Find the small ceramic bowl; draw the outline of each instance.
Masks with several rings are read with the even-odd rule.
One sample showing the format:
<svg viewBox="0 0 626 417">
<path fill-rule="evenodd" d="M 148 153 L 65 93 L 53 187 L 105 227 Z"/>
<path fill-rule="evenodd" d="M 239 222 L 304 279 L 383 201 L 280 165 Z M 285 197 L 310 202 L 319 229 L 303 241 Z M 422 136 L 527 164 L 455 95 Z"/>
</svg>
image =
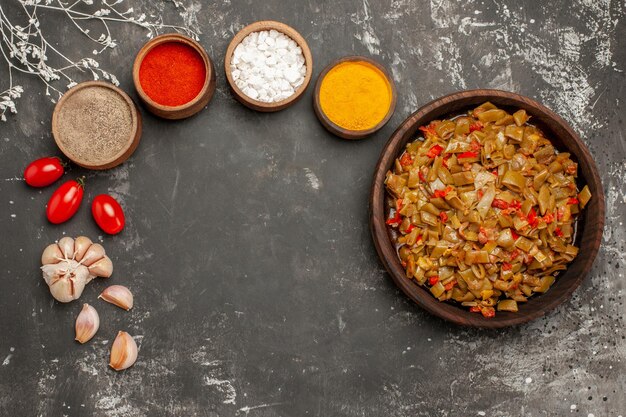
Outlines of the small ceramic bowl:
<svg viewBox="0 0 626 417">
<path fill-rule="evenodd" d="M 542 316 L 568 299 L 590 271 L 602 240 L 605 212 L 604 192 L 594 159 L 582 140 L 562 118 L 541 104 L 527 97 L 501 90 L 480 89 L 458 92 L 437 99 L 423 106 L 404 121 L 393 134 L 383 149 L 375 169 L 370 198 L 370 226 L 375 246 L 381 260 L 394 282 L 409 298 L 432 314 L 459 325 L 488 328 L 500 328 L 524 323 Z M 385 179 L 386 173 L 393 168 L 394 161 L 403 151 L 407 143 L 415 139 L 419 128 L 437 119 L 458 115 L 487 101 L 505 110 L 524 109 L 532 118 L 530 122 L 546 133 L 555 147 L 560 151 L 571 153 L 573 159 L 578 162 L 579 174 L 576 182 L 580 190 L 587 184 L 592 194 L 591 199 L 576 222 L 575 244 L 579 249 L 579 253 L 564 271 L 560 272 L 551 288 L 544 294 L 531 296 L 526 303 L 520 303 L 518 312 L 499 311 L 494 318 L 485 318 L 481 314 L 473 313 L 453 302 L 440 302 L 425 288 L 408 279 L 401 263 L 389 229 L 385 222 L 387 218 Z"/>
<path fill-rule="evenodd" d="M 135 59 L 133 67 L 133 80 L 135 88 L 141 100 L 149 111 L 155 115 L 167 119 L 183 119 L 194 115 L 204 108 L 210 101 L 214 93 L 216 86 L 216 77 L 213 63 L 204 48 L 196 41 L 186 36 L 176 33 L 171 33 L 158 36 L 146 43 L 139 51 Z M 184 44 L 194 49 L 202 58 L 204 62 L 206 73 L 204 85 L 196 97 L 187 103 L 177 106 L 171 106 L 160 104 L 150 98 L 144 91 L 140 82 L 139 73 L 143 60 L 150 50 L 159 45 L 171 42 L 176 42 Z"/>
<path fill-rule="evenodd" d="M 307 88 L 310 82 L 312 76 L 313 62 L 311 51 L 305 39 L 293 28 L 283 23 L 274 21 L 258 21 L 245 27 L 234 36 L 227 49 L 225 57 L 225 74 L 233 94 L 238 101 L 247 107 L 254 110 L 262 112 L 274 112 L 282 110 L 293 104 L 300 98 Z M 305 59 L 306 71 L 303 82 L 298 88 L 294 94 L 283 100 L 276 102 L 264 102 L 250 98 L 236 85 L 230 70 L 233 53 L 235 49 L 245 37 L 254 32 L 264 31 L 273 29 L 288 36 L 297 43 L 301 49 Z"/>
<path fill-rule="evenodd" d="M 67 91 L 57 103 L 53 112 L 52 119 L 52 134 L 57 145 L 66 157 L 78 165 L 88 169 L 101 170 L 112 168 L 122 163 L 130 157 L 136 149 L 140 141 L 142 130 L 142 120 L 141 115 L 132 99 L 122 90 L 110 83 L 101 81 L 89 81 L 78 84 Z M 63 134 L 63 126 L 66 122 L 71 124 L 80 123 L 80 119 L 81 115 L 75 116 L 70 116 L 71 120 L 64 121 L 61 114 L 64 107 L 75 99 L 80 100 L 85 100 L 80 97 L 80 93 L 88 89 L 94 89 L 96 88 L 103 88 L 109 90 L 118 96 L 126 104 L 130 119 L 131 126 L 127 140 L 114 155 L 96 161 L 80 155 L 72 150 L 72 146 L 67 142 Z M 98 123 L 98 119 L 94 118 L 87 121 L 90 123 Z M 93 138 L 86 136 L 83 141 L 88 141 Z M 110 109 L 102 108 L 101 111 L 105 112 Z M 90 105 L 98 104 L 91 101 Z"/>
<path fill-rule="evenodd" d="M 330 132 L 342 138 L 351 140 L 364 138 L 369 136 L 381 129 L 389 120 L 394 113 L 397 99 L 396 89 L 392 78 L 386 68 L 377 62 L 365 56 L 347 56 L 334 61 L 325 68 L 318 77 L 315 88 L 314 97 L 314 109 L 317 116 L 322 125 Z M 332 122 L 322 110 L 320 102 L 320 92 L 322 81 L 329 71 L 345 62 L 364 62 L 373 66 L 381 72 L 387 80 L 391 89 L 391 102 L 387 113 L 383 119 L 372 128 L 365 130 L 352 130 L 346 129 Z"/>
</svg>

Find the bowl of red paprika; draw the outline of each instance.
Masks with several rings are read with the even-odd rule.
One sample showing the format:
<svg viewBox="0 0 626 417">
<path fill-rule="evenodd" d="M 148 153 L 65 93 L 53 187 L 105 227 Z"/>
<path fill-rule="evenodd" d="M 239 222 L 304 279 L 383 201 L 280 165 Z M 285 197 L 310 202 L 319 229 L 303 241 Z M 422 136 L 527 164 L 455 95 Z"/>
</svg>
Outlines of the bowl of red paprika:
<svg viewBox="0 0 626 417">
<path fill-rule="evenodd" d="M 140 50 L 135 59 L 133 67 L 133 81 L 137 92 L 141 100 L 149 111 L 157 116 L 167 119 L 182 119 L 192 116 L 204 108 L 212 98 L 216 85 L 216 78 L 213 64 L 205 49 L 196 41 L 179 33 L 171 33 L 158 36 L 146 43 Z"/>
</svg>

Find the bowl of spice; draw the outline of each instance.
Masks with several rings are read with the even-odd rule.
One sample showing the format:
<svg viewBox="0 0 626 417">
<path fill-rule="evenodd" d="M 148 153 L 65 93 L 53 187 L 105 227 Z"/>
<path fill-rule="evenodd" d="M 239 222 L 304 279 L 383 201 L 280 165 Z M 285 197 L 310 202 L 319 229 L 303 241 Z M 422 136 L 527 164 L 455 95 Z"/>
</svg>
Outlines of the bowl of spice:
<svg viewBox="0 0 626 417">
<path fill-rule="evenodd" d="M 110 83 L 99 81 L 90 81 L 76 85 L 65 93 L 55 107 L 52 118 L 52 131 L 55 142 L 62 152 L 76 164 L 89 169 L 106 169 L 114 167 L 128 159 L 138 146 L 142 130 L 141 116 L 131 98 L 123 91 Z"/>
<path fill-rule="evenodd" d="M 133 69 L 133 81 L 138 94 L 142 101 L 150 112 L 160 117 L 168 119 L 182 119 L 192 116 L 204 108 L 210 102 L 216 87 L 216 78 L 213 64 L 204 48 L 196 41 L 186 36 L 179 34 L 165 34 L 156 37 L 142 46 L 135 59 Z"/>
<path fill-rule="evenodd" d="M 228 82 L 236 99 L 251 109 L 263 112 L 272 112 L 281 110 L 296 102 L 302 95 L 310 83 L 313 63 L 311 52 L 305 39 L 292 27 L 276 21 L 259 21 L 245 27 L 234 36 L 227 49 L 225 57 L 225 71 Z"/>
<path fill-rule="evenodd" d="M 395 111 L 396 99 L 396 91 L 394 83 L 387 70 L 377 62 L 369 58 L 361 56 L 349 56 L 334 61 L 324 69 L 318 78 L 315 89 L 314 100 L 314 107 L 316 115 L 323 126 L 333 134 L 346 139 L 359 139 L 367 137 L 382 128 L 389 120 Z"/>
</svg>

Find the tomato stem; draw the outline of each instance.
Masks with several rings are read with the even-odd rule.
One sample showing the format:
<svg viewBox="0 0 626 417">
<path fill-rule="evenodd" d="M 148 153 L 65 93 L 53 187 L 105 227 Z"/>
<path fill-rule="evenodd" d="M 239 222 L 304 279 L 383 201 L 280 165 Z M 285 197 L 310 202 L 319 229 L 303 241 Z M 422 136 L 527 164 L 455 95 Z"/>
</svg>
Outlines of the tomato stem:
<svg viewBox="0 0 626 417">
<path fill-rule="evenodd" d="M 58 160 L 60 165 L 64 168 L 66 168 L 70 165 L 68 163 L 64 161 L 61 157 L 57 156 L 54 156 L 52 157 Z"/>
</svg>

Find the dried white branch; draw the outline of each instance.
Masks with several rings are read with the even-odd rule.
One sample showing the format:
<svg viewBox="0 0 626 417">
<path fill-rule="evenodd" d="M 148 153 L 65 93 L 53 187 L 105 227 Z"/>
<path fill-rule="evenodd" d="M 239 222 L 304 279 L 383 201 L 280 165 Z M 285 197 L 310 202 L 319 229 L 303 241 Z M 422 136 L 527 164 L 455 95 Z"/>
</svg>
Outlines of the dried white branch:
<svg viewBox="0 0 626 417">
<path fill-rule="evenodd" d="M 89 56 L 73 60 L 69 53 L 65 53 L 47 40 L 47 33 L 52 29 L 43 30 L 37 13 L 40 9 L 60 12 L 91 42 L 96 45 L 93 54 L 98 55 L 117 46 L 117 42 L 113 37 L 109 24 L 115 22 L 135 25 L 147 30 L 147 38 L 152 38 L 164 30 L 172 30 L 181 32 L 197 40 L 197 33 L 186 27 L 164 24 L 160 16 L 150 21 L 144 13 L 135 16 L 132 6 L 123 11 L 119 9 L 126 0 L 100 0 L 96 6 L 93 0 L 77 0 L 70 2 L 59 0 L 18 0 L 26 17 L 21 25 L 16 24 L 11 21 L 0 3 L 0 61 L 4 60 L 8 70 L 8 85 L 4 91 L 0 92 L 0 121 L 6 121 L 6 112 L 17 113 L 16 101 L 24 92 L 23 87 L 14 83 L 14 73 L 28 74 L 39 78 L 45 87 L 46 94 L 54 102 L 60 98 L 66 89 L 76 85 L 76 76 L 86 72 L 95 80 L 103 79 L 118 85 L 118 79 L 114 74 L 100 68 L 99 62 Z M 101 30 L 99 36 L 92 36 L 89 29 L 83 25 L 88 21 L 94 21 L 100 25 Z M 49 58 L 54 62 L 65 62 L 64 65 L 49 65 Z M 93 12 L 84 12 L 86 6 L 93 6 Z"/>
</svg>

